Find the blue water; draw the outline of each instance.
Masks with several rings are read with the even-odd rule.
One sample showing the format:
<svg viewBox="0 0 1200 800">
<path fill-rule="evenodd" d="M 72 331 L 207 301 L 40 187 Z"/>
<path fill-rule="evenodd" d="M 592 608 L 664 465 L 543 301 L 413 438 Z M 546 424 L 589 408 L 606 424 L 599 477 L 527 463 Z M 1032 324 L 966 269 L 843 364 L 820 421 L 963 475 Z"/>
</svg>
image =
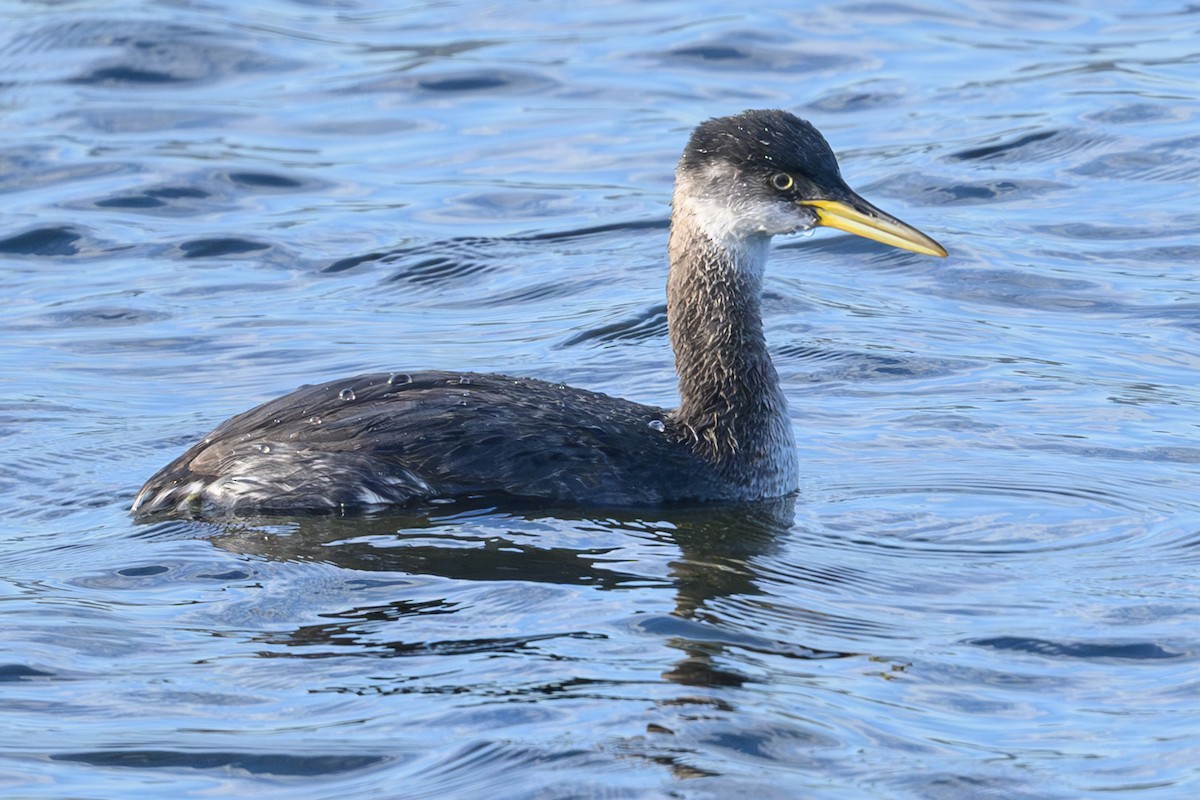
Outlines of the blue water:
<svg viewBox="0 0 1200 800">
<path fill-rule="evenodd" d="M 9 2 L 0 14 L 0 601 L 0 796 L 19 798 L 571 798 L 1187 798 L 1200 794 L 1200 280 L 1200 12 L 1188 2 L 772 2 L 457 3 Z M 442 367 L 533 375 L 665 405 L 675 397 L 663 312 L 666 223 L 674 162 L 697 121 L 749 107 L 786 107 L 814 121 L 837 150 L 849 184 L 949 247 L 943 262 L 829 232 L 777 242 L 767 286 L 767 331 L 790 401 L 805 472 L 799 498 L 744 509 L 635 514 L 516 513 L 450 504 L 434 514 L 135 525 L 125 512 L 139 483 L 223 418 L 302 384 L 365 371 Z"/>
</svg>

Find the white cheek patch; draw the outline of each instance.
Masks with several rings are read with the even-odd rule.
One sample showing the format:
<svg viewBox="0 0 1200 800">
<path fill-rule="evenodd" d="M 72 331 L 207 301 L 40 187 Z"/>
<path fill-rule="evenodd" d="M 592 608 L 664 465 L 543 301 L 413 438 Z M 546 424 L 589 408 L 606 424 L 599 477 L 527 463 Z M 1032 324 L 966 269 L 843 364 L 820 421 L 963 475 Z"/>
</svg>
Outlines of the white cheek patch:
<svg viewBox="0 0 1200 800">
<path fill-rule="evenodd" d="M 690 201 L 692 216 L 698 228 L 715 241 L 724 242 L 754 234 L 763 235 L 741 209 L 734 205 L 735 201 L 731 198 L 700 197 Z"/>
<path fill-rule="evenodd" d="M 732 240 L 783 235 L 811 229 L 817 222 L 816 215 L 808 208 L 772 195 L 768 188 L 748 185 L 744 177 L 731 165 L 724 161 L 706 165 L 698 174 L 677 176 L 676 204 L 685 203 L 695 224 L 715 241 L 728 243 Z"/>
</svg>

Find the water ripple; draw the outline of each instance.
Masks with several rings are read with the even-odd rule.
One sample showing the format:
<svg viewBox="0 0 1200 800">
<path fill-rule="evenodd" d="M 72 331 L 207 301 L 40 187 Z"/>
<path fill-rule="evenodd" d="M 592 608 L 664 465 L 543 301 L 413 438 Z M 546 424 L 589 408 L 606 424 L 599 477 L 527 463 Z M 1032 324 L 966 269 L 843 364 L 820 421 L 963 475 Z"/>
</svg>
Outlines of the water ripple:
<svg viewBox="0 0 1200 800">
<path fill-rule="evenodd" d="M 1200 137 L 1193 136 L 1155 143 L 1133 150 L 1127 150 L 1105 154 L 1072 169 L 1073 173 L 1081 176 L 1106 180 L 1125 180 L 1175 183 L 1200 179 L 1200 158 L 1197 154 Z"/>
<path fill-rule="evenodd" d="M 102 3 L 0 4 L 0 72 L 5 90 L 0 180 L 9 213 L 0 232 L 0 442 L 5 784 L 29 795 L 342 797 L 814 797 L 1187 797 L 1196 795 L 1196 569 L 1200 562 L 1199 302 L 1196 9 L 924 2 L 743 6 L 697 2 L 541 4 L 533 15 L 499 3 L 157 3 L 138 0 L 110 13 Z M 750 507 L 587 511 L 460 502 L 367 515 L 134 525 L 126 511 L 140 481 L 223 418 L 301 383 L 370 371 L 424 366 L 525 372 L 656 403 L 676 400 L 662 301 L 672 168 L 691 127 L 704 117 L 766 105 L 798 110 L 824 130 L 852 186 L 947 244 L 951 258 L 933 261 L 832 232 L 778 242 L 765 283 L 766 331 L 793 409 L 804 483 L 798 496 Z"/>
<path fill-rule="evenodd" d="M 55 760 L 76 762 L 109 768 L 157 769 L 201 769 L 234 770 L 255 775 L 297 777 L 327 776 L 377 765 L 389 760 L 382 756 L 353 755 L 301 756 L 285 753 L 172 751 L 168 750 L 136 750 L 132 749 L 54 753 L 50 757 Z"/>
<path fill-rule="evenodd" d="M 1191 655 L 1185 652 L 1174 651 L 1152 642 L 1055 642 L 1037 639 L 1010 636 L 977 639 L 968 641 L 973 646 L 1037 655 L 1055 659 L 1082 659 L 1108 661 L 1131 661 L 1174 659 L 1184 658 Z"/>
<path fill-rule="evenodd" d="M 658 56 L 658 60 L 664 66 L 680 69 L 694 69 L 728 71 L 782 70 L 791 73 L 802 73 L 833 69 L 852 69 L 862 64 L 863 58 L 842 52 L 822 52 L 804 51 L 781 41 L 775 41 L 755 33 L 732 31 L 723 36 L 677 46 Z"/>
<path fill-rule="evenodd" d="M 1104 146 L 1108 140 L 1092 132 L 1078 129 L 1052 129 L 1048 130 L 1037 130 L 1013 136 L 1005 141 L 992 144 L 981 144 L 951 153 L 947 156 L 950 160 L 967 161 L 981 161 L 993 163 L 1029 164 L 1044 161 L 1061 162 L 1077 152 L 1095 149 Z"/>
<path fill-rule="evenodd" d="M 75 256 L 82 250 L 80 242 L 86 237 L 83 232 L 65 226 L 32 229 L 0 240 L 0 252 L 23 255 L 50 256 Z"/>
<path fill-rule="evenodd" d="M 376 79 L 351 86 L 347 90 L 356 93 L 428 93 L 435 94 L 534 95 L 549 91 L 556 87 L 556 81 L 547 75 L 529 70 L 501 69 L 470 69 L 413 75 L 408 74 Z"/>
</svg>

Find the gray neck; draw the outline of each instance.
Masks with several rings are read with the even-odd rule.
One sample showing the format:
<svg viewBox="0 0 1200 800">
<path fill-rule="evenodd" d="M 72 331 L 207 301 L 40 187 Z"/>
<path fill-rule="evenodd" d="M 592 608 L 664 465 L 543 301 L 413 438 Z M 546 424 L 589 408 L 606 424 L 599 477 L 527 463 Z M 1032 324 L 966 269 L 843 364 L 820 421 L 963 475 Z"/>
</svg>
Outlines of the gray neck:
<svg viewBox="0 0 1200 800">
<path fill-rule="evenodd" d="M 765 234 L 742 235 L 721 224 L 719 206 L 687 194 L 686 184 L 675 196 L 669 247 L 670 259 L 667 306 L 670 337 L 675 356 L 681 402 L 673 417 L 698 453 L 714 464 L 726 479 L 744 488 L 747 496 L 781 495 L 796 489 L 797 471 L 795 447 L 785 399 L 765 342 L 761 317 L 761 283 L 770 240 Z"/>
</svg>

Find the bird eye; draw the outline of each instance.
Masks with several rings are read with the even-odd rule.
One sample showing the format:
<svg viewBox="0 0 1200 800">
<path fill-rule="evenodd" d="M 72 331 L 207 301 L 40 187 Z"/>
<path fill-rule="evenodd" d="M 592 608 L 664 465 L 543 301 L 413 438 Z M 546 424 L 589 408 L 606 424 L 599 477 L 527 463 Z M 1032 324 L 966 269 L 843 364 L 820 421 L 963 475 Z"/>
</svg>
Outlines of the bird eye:
<svg viewBox="0 0 1200 800">
<path fill-rule="evenodd" d="M 790 174 L 780 172 L 773 175 L 771 179 L 771 184 L 776 190 L 783 191 L 790 190 L 794 185 L 794 180 Z"/>
</svg>

